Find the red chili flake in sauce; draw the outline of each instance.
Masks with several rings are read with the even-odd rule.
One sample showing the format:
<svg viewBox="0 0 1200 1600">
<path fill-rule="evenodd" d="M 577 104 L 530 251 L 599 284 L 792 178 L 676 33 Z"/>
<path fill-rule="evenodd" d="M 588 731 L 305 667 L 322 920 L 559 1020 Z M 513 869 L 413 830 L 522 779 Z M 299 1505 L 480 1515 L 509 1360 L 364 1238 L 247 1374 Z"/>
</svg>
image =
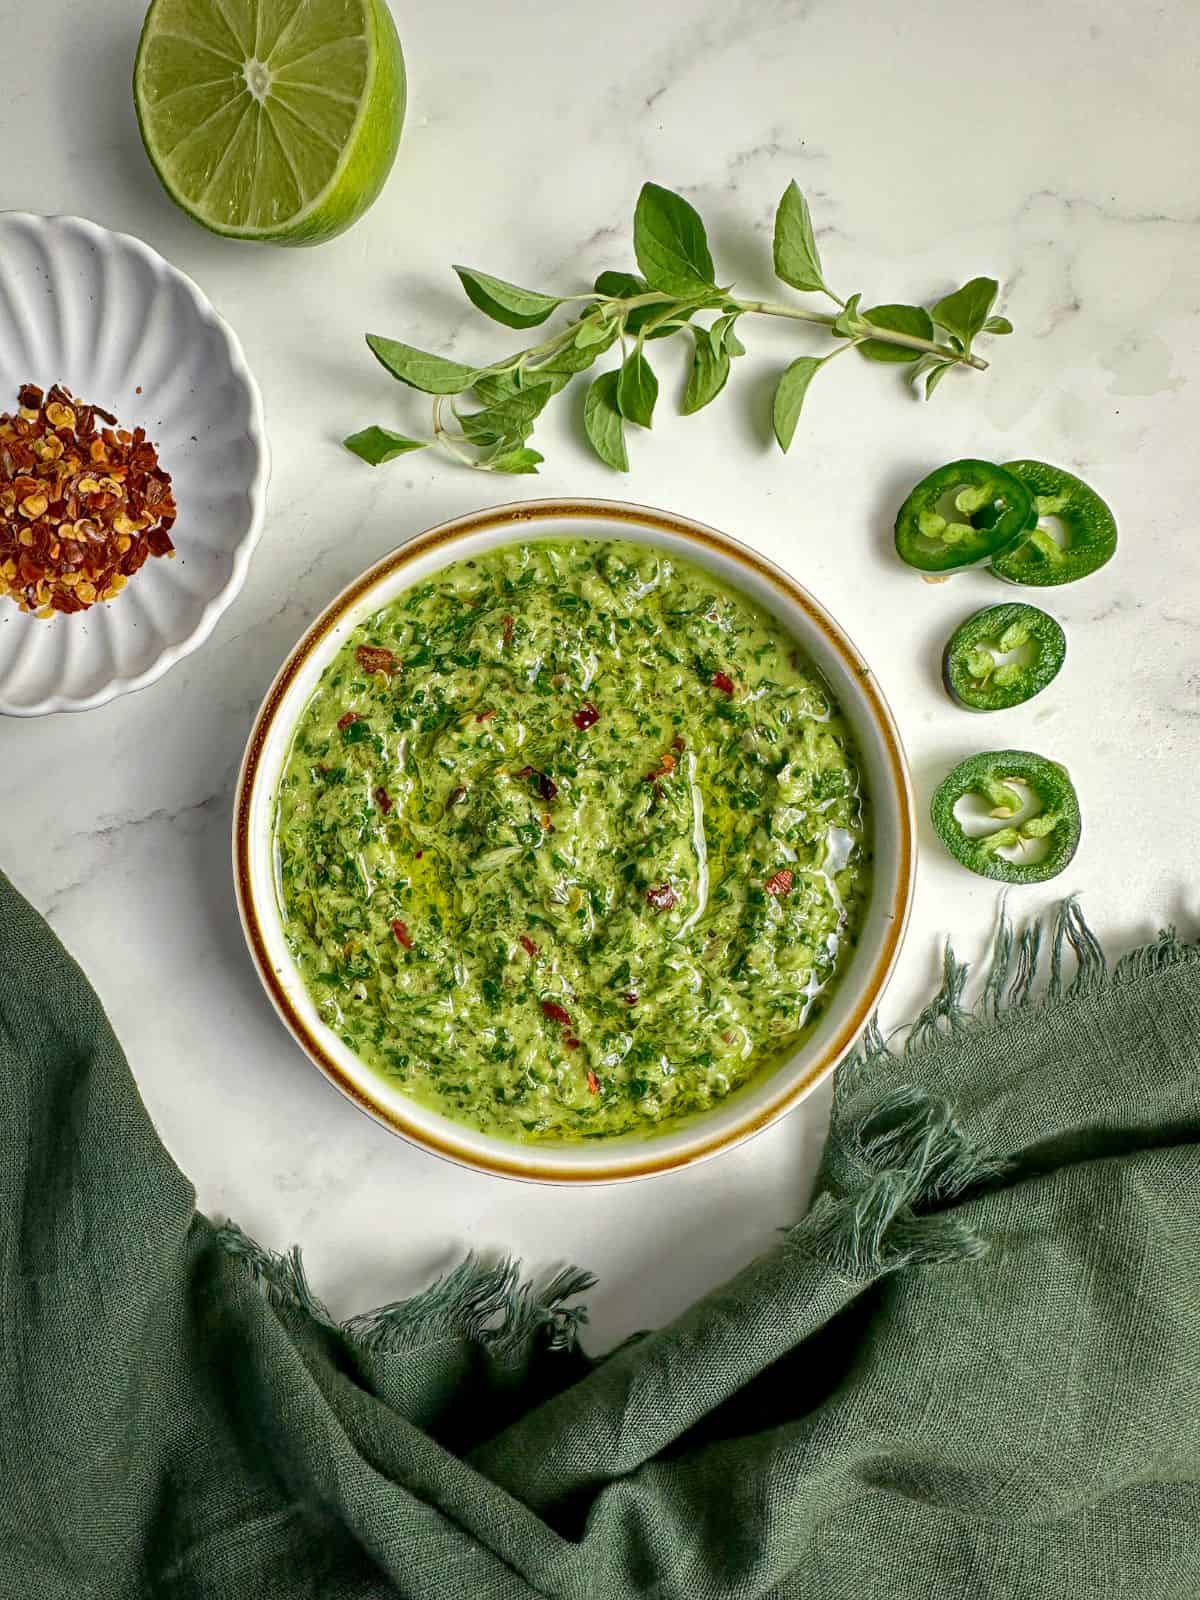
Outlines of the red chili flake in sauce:
<svg viewBox="0 0 1200 1600">
<path fill-rule="evenodd" d="M 638 1004 L 640 997 L 637 992 L 632 990 L 624 993 L 622 997 L 627 1005 L 631 1007 Z"/>
<path fill-rule="evenodd" d="M 646 889 L 646 899 L 650 906 L 659 910 L 668 910 L 675 906 L 678 898 L 674 889 L 668 881 L 662 884 Z"/>
<path fill-rule="evenodd" d="M 514 616 L 506 614 L 502 619 L 503 633 L 503 640 L 506 646 L 511 644 L 513 638 L 515 626 Z"/>
<path fill-rule="evenodd" d="M 174 554 L 170 531 L 178 515 L 170 476 L 160 467 L 156 447 L 141 429 L 119 429 L 112 413 L 81 401 L 58 383 L 45 393 L 34 384 L 24 384 L 18 392 L 19 410 L 0 415 L 0 595 L 8 594 L 22 610 L 43 617 L 81 612 L 98 602 L 113 600 L 149 557 Z"/>
<path fill-rule="evenodd" d="M 792 892 L 794 877 L 792 870 L 788 868 L 780 868 L 764 882 L 764 889 L 767 894 L 779 897 L 785 897 Z"/>
<path fill-rule="evenodd" d="M 586 1076 L 589 1092 L 595 1094 L 599 1092 L 599 1081 L 596 1074 L 593 1069 L 588 1069 Z"/>
<path fill-rule="evenodd" d="M 675 769 L 677 764 L 674 755 L 669 752 L 664 752 L 660 758 L 660 765 L 658 769 L 647 774 L 646 782 L 656 783 L 659 778 L 671 774 Z"/>
<path fill-rule="evenodd" d="M 728 695 L 732 696 L 735 691 L 735 685 L 732 679 L 725 673 L 720 670 L 712 674 L 711 682 L 713 687 Z"/>
<path fill-rule="evenodd" d="M 415 859 L 419 860 L 423 858 L 424 851 L 419 849 L 415 853 Z"/>
<path fill-rule="evenodd" d="M 448 809 L 458 804 L 465 798 L 467 791 L 465 786 L 460 785 L 453 790 L 448 797 L 446 803 L 446 808 Z"/>
<path fill-rule="evenodd" d="M 537 792 L 545 801 L 552 801 L 558 795 L 558 785 L 545 773 L 538 770 L 527 764 L 516 772 L 516 778 L 535 778 Z"/>
<path fill-rule="evenodd" d="M 544 1015 L 550 1020 L 568 1028 L 571 1024 L 571 1019 L 569 1014 L 561 1005 L 554 1001 L 544 1000 L 541 1005 Z"/>
<path fill-rule="evenodd" d="M 573 714 L 572 719 L 576 728 L 583 732 L 597 723 L 600 717 L 599 710 L 592 701 L 584 701 Z"/>
<path fill-rule="evenodd" d="M 378 808 L 386 815 L 391 811 L 394 803 L 385 787 L 379 786 L 374 791 L 373 797 Z"/>
<path fill-rule="evenodd" d="M 344 714 L 337 722 L 337 727 L 340 731 L 344 731 L 359 720 L 359 714 L 355 711 L 351 710 Z"/>
<path fill-rule="evenodd" d="M 495 708 L 488 708 L 477 713 L 475 719 L 477 723 L 484 723 L 495 717 L 496 713 Z"/>
<path fill-rule="evenodd" d="M 392 674 L 398 669 L 399 664 L 392 650 L 383 647 L 360 645 L 355 652 L 357 661 L 365 672 L 373 674 L 379 673 Z"/>
<path fill-rule="evenodd" d="M 683 752 L 686 747 L 685 741 L 681 735 L 676 734 L 672 741 L 672 748 L 677 752 Z"/>
<path fill-rule="evenodd" d="M 581 1047 L 581 1040 L 574 1036 L 569 1036 L 564 1041 L 565 1047 L 569 1049 L 577 1049 Z"/>
<path fill-rule="evenodd" d="M 536 956 L 538 952 L 538 945 L 527 935 L 523 934 L 519 936 L 519 942 L 531 958 Z"/>
<path fill-rule="evenodd" d="M 413 949 L 413 941 L 404 921 L 396 919 L 391 922 L 391 929 L 398 943 L 407 950 Z"/>
</svg>

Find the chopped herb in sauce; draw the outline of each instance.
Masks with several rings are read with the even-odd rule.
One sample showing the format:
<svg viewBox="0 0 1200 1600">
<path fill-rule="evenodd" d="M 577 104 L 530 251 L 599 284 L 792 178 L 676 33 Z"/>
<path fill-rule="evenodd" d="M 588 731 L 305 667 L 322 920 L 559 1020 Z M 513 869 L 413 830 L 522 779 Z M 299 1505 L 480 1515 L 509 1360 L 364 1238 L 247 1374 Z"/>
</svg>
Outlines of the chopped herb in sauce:
<svg viewBox="0 0 1200 1600">
<path fill-rule="evenodd" d="M 276 798 L 280 877 L 289 946 L 323 1018 L 370 1066 L 422 1103 L 502 1138 L 572 1140 L 654 1129 L 710 1107 L 788 1055 L 815 1020 L 855 939 L 869 882 L 869 820 L 851 737 L 823 681 L 770 615 L 699 567 L 629 543 L 516 544 L 449 567 L 361 624 L 326 670 L 300 720 Z"/>
</svg>

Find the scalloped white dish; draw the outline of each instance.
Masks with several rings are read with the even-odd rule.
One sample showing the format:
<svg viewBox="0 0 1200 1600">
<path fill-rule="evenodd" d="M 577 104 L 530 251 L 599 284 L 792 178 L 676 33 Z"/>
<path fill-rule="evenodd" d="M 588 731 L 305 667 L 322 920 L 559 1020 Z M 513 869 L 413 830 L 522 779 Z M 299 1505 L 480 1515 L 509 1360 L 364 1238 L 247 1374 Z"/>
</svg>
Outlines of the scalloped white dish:
<svg viewBox="0 0 1200 1600">
<path fill-rule="evenodd" d="M 11 600 L 0 597 L 0 713 L 23 716 L 90 709 L 153 682 L 206 639 L 242 585 L 264 516 L 269 460 L 261 397 L 236 336 L 191 281 L 143 242 L 82 219 L 3 211 L 0 215 L 0 412 L 15 410 L 20 385 L 62 383 L 81 399 L 114 412 L 123 428 L 144 427 L 174 485 L 180 514 L 174 528 L 175 558 L 149 560 L 113 602 L 44 620 L 20 612 Z"/>
</svg>

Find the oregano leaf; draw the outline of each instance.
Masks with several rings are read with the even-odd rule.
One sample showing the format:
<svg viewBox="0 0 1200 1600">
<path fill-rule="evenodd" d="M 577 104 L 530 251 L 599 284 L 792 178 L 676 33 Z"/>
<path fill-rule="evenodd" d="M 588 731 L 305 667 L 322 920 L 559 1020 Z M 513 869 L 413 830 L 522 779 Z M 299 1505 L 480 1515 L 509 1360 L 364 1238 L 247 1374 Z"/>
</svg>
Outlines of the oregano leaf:
<svg viewBox="0 0 1200 1600">
<path fill-rule="evenodd" d="M 988 316 L 984 323 L 982 331 L 995 335 L 1008 335 L 1014 331 L 1013 324 L 1005 315 Z"/>
<path fill-rule="evenodd" d="M 468 297 L 477 308 L 498 322 L 513 328 L 523 329 L 541 324 L 563 303 L 561 298 L 526 289 L 471 268 L 456 265 L 453 269 L 458 276 Z"/>
<path fill-rule="evenodd" d="M 685 415 L 694 413 L 713 401 L 724 387 L 730 373 L 730 357 L 717 342 L 711 330 L 694 328 L 695 346 L 692 364 L 681 410 Z"/>
<path fill-rule="evenodd" d="M 694 208 L 682 197 L 654 183 L 645 183 L 640 193 L 634 216 L 634 248 L 639 267 L 650 288 L 681 298 L 696 298 L 715 290 L 715 271 L 703 223 Z"/>
<path fill-rule="evenodd" d="M 932 398 L 933 393 L 947 372 L 958 363 L 946 361 L 935 364 L 928 372 L 925 379 L 925 397 L 927 401 Z"/>
<path fill-rule="evenodd" d="M 617 401 L 618 375 L 615 371 L 608 371 L 596 378 L 589 387 L 585 402 L 584 417 L 586 434 L 596 453 L 606 464 L 620 471 L 628 470 L 628 459 L 624 437 L 624 424 Z"/>
<path fill-rule="evenodd" d="M 366 341 L 373 354 L 390 373 L 400 381 L 423 392 L 434 394 L 456 394 L 472 387 L 482 370 L 463 365 L 381 336 L 368 334 Z"/>
<path fill-rule="evenodd" d="M 425 448 L 431 441 L 427 440 L 413 440 L 380 426 L 371 426 L 347 437 L 343 442 L 346 448 L 371 465 L 383 464 L 405 454 Z"/>
<path fill-rule="evenodd" d="M 614 322 L 607 324 L 607 329 L 601 341 L 581 347 L 573 343 L 558 350 L 552 357 L 538 365 L 528 376 L 535 380 L 540 380 L 544 378 L 567 379 L 577 373 L 585 370 L 614 343 L 618 336 L 618 325 Z"/>
<path fill-rule="evenodd" d="M 932 319 L 949 333 L 955 335 L 969 348 L 972 340 L 983 328 L 999 290 L 999 283 L 993 278 L 979 277 L 969 281 L 952 294 L 938 301 L 932 308 Z"/>
<path fill-rule="evenodd" d="M 620 370 L 617 397 L 619 409 L 627 420 L 645 428 L 651 428 L 653 413 L 659 390 L 658 381 L 639 344 L 631 353 Z"/>
<path fill-rule="evenodd" d="M 536 450 L 524 447 L 519 447 L 504 452 L 490 459 L 487 464 L 491 470 L 508 474 L 536 474 L 539 465 L 544 461 L 544 457 Z"/>
<path fill-rule="evenodd" d="M 782 451 L 787 452 L 793 439 L 809 385 L 823 364 L 823 358 L 805 356 L 795 359 L 783 374 L 776 389 L 773 407 L 773 430 Z"/>
<path fill-rule="evenodd" d="M 583 350 L 604 343 L 614 329 L 614 324 L 606 319 L 595 317 L 584 317 L 579 322 L 574 342 L 576 348 Z"/>
<path fill-rule="evenodd" d="M 473 392 L 485 406 L 493 406 L 519 392 L 521 385 L 519 370 L 514 369 L 509 371 L 495 374 L 484 374 L 477 378 L 473 386 Z"/>
<path fill-rule="evenodd" d="M 632 298 L 647 292 L 649 286 L 644 279 L 634 274 L 613 270 L 606 270 L 599 274 L 594 282 L 595 292 L 607 297 L 622 299 Z"/>
<path fill-rule="evenodd" d="M 776 211 L 773 242 L 774 271 L 779 278 L 797 290 L 828 292 L 823 276 L 809 209 L 805 196 L 793 179 L 783 196 Z"/>
<path fill-rule="evenodd" d="M 472 442 L 483 445 L 512 441 L 519 443 L 531 430 L 533 423 L 554 392 L 549 384 L 537 384 L 532 387 L 520 390 L 495 405 L 478 412 L 462 414 L 458 419 L 463 431 Z"/>
<path fill-rule="evenodd" d="M 858 313 L 858 307 L 862 298 L 861 292 L 850 295 L 835 319 L 832 328 L 834 334 L 844 337 L 856 337 L 861 331 L 861 320 Z"/>
<path fill-rule="evenodd" d="M 678 304 L 671 312 L 671 316 L 652 327 L 652 323 L 657 322 L 671 307 L 663 304 L 650 304 L 636 308 L 629 313 L 626 320 L 626 330 L 632 334 L 640 334 L 645 330 L 644 337 L 648 340 L 656 340 L 670 337 L 679 332 L 698 310 L 704 309 L 703 303 L 690 305 Z"/>
<path fill-rule="evenodd" d="M 713 324 L 712 335 L 714 343 L 720 346 L 732 359 L 745 354 L 745 348 L 735 330 L 735 326 L 742 312 L 733 312 L 722 316 Z"/>
<path fill-rule="evenodd" d="M 934 330 L 931 316 L 925 308 L 907 304 L 889 304 L 871 308 L 861 314 L 866 323 L 874 326 L 929 340 L 933 340 Z M 860 355 L 869 360 L 890 363 L 912 363 L 919 360 L 924 352 L 868 338 L 856 346 Z"/>
<path fill-rule="evenodd" d="M 915 388 L 920 382 L 933 365 L 937 364 L 937 358 L 927 354 L 920 356 L 917 362 L 910 366 L 906 375 L 906 381 Z"/>
<path fill-rule="evenodd" d="M 596 292 L 614 298 L 627 300 L 648 293 L 649 286 L 644 279 L 635 274 L 609 270 L 598 275 L 594 285 Z M 636 335 L 671 309 L 669 302 L 653 301 L 647 304 L 634 307 L 625 314 L 625 330 L 631 335 Z M 672 313 L 670 321 L 648 333 L 647 337 L 654 339 L 668 337 L 679 330 L 676 319 L 680 322 L 686 322 L 699 307 L 679 305 Z"/>
</svg>

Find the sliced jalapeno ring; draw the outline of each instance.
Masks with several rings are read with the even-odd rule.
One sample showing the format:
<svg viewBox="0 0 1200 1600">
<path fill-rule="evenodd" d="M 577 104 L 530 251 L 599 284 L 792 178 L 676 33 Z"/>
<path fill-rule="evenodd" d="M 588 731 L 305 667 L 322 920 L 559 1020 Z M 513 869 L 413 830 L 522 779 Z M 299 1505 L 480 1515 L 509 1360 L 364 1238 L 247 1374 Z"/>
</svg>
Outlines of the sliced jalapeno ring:
<svg viewBox="0 0 1200 1600">
<path fill-rule="evenodd" d="M 1039 608 L 1017 602 L 986 607 L 965 620 L 949 638 L 943 656 L 943 679 L 949 695 L 965 708 L 978 711 L 994 711 L 1022 704 L 1042 691 L 1056 677 L 1066 658 L 1066 638 L 1060 623 Z"/>
<path fill-rule="evenodd" d="M 1117 526 L 1110 508 L 1085 482 L 1060 468 L 1039 461 L 1021 460 L 1007 463 L 1003 470 L 1022 483 L 1031 492 L 1037 522 L 1024 540 L 992 559 L 992 572 L 1006 581 L 1028 585 L 1047 586 L 1073 582 L 1097 570 L 1113 557 L 1117 543 Z M 1041 522 L 1046 518 L 1055 518 L 1066 536 L 1061 544 Z"/>
<path fill-rule="evenodd" d="M 900 508 L 895 525 L 896 551 L 907 564 L 927 573 L 940 573 L 985 564 L 1020 541 L 1026 534 L 1033 511 L 1032 495 L 1022 482 L 992 463 L 965 458 L 940 468 L 918 483 Z"/>
<path fill-rule="evenodd" d="M 1030 751 L 1005 750 L 976 754 L 957 765 L 936 790 L 931 803 L 931 821 L 942 843 L 959 863 L 983 877 L 1015 885 L 1043 882 L 1061 873 L 1074 857 L 1082 829 L 1077 794 L 1064 767 Z M 969 835 L 954 811 L 959 801 L 971 793 L 983 798 L 998 827 L 980 835 Z M 1031 793 L 1040 809 L 1021 819 L 1025 798 L 1016 783 Z M 1000 853 L 1005 849 L 1016 852 L 1012 859 Z"/>
</svg>

